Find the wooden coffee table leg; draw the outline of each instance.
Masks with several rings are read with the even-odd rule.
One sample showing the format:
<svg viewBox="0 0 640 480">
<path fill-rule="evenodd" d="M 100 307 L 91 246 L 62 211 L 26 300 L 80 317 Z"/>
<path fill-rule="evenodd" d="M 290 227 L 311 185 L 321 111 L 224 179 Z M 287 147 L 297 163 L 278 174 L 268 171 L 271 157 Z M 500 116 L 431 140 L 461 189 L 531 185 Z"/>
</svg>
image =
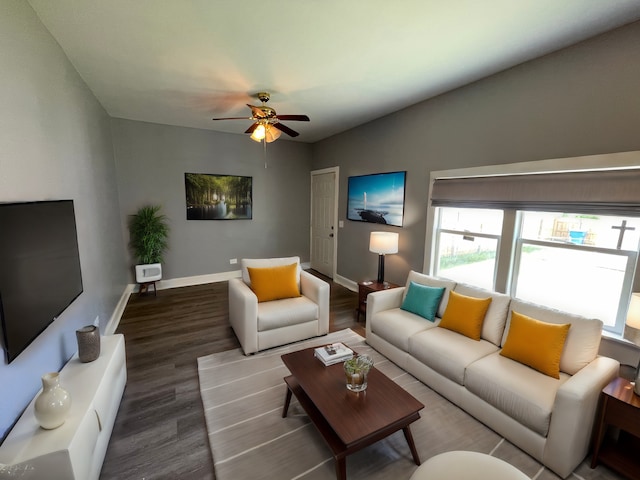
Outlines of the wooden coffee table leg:
<svg viewBox="0 0 640 480">
<path fill-rule="evenodd" d="M 283 419 L 287 416 L 288 410 L 292 396 L 292 392 L 290 388 L 287 386 L 287 390 L 286 395 L 285 402 L 282 414 Z"/>
<path fill-rule="evenodd" d="M 403 428 L 403 432 L 413 457 L 413 459 L 416 465 L 420 465 L 421 463 L 418 453 L 416 449 L 415 445 L 409 425 Z"/>
<path fill-rule="evenodd" d="M 336 476 L 337 480 L 346 480 L 346 457 L 342 456 L 340 457 L 336 457 L 335 460 Z"/>
</svg>

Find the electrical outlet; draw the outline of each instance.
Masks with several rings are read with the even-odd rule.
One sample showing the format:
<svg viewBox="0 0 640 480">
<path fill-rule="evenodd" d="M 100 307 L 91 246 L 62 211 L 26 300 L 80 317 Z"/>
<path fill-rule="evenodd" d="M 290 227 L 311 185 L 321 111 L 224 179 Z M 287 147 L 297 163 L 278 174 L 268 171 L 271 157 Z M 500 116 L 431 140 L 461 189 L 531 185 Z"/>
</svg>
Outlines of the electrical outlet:
<svg viewBox="0 0 640 480">
<path fill-rule="evenodd" d="M 237 258 L 233 258 L 229 260 L 230 264 L 237 264 Z"/>
<path fill-rule="evenodd" d="M 344 222 L 343 220 L 339 220 L 339 228 L 343 228 L 344 226 Z"/>
</svg>

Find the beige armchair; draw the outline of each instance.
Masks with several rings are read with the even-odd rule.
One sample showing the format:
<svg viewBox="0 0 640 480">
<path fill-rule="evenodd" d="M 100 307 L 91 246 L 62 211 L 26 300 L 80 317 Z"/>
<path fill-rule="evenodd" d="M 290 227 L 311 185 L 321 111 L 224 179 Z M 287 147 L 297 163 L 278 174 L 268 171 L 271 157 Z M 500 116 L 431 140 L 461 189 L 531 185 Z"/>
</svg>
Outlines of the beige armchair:
<svg viewBox="0 0 640 480">
<path fill-rule="evenodd" d="M 229 280 L 229 313 L 231 325 L 246 355 L 277 346 L 313 337 L 327 334 L 329 329 L 329 284 L 301 269 L 299 257 L 287 257 L 283 258 L 259 259 L 241 259 L 242 277 Z M 285 266 L 293 264 L 297 264 L 297 280 L 301 296 L 297 297 L 260 302 L 251 287 L 251 281 L 248 268 L 265 268 Z"/>
</svg>

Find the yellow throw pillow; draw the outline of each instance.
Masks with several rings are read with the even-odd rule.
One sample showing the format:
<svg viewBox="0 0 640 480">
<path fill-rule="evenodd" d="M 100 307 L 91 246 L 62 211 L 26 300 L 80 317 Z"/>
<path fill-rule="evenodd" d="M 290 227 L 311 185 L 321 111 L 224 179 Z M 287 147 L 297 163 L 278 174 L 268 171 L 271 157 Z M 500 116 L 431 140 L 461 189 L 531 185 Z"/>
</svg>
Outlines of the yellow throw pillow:
<svg viewBox="0 0 640 480">
<path fill-rule="evenodd" d="M 446 308 L 439 326 L 459 333 L 475 340 L 479 341 L 481 337 L 482 328 L 485 316 L 491 302 L 493 298 L 479 298 L 462 295 L 451 290 Z"/>
<path fill-rule="evenodd" d="M 290 265 L 265 268 L 257 268 L 247 267 L 251 283 L 251 288 L 257 296 L 259 302 L 263 302 L 286 298 L 299 297 L 300 293 L 297 282 L 297 262 Z"/>
<path fill-rule="evenodd" d="M 500 354 L 526 365 L 551 377 L 559 379 L 560 361 L 567 335 L 571 324 L 556 324 L 543 322 L 519 313 L 512 311 L 509 331 L 503 347 Z"/>
</svg>

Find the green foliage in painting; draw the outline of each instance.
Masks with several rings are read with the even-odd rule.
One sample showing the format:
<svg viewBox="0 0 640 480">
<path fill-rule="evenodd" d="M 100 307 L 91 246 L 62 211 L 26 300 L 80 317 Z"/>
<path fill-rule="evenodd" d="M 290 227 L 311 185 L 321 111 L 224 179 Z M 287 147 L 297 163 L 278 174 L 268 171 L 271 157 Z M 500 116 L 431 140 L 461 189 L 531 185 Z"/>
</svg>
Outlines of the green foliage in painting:
<svg viewBox="0 0 640 480">
<path fill-rule="evenodd" d="M 200 206 L 215 205 L 223 200 L 230 206 L 238 206 L 251 204 L 251 194 L 252 178 L 250 177 L 197 174 L 186 173 L 185 178 L 186 198 L 188 206 Z"/>
</svg>

